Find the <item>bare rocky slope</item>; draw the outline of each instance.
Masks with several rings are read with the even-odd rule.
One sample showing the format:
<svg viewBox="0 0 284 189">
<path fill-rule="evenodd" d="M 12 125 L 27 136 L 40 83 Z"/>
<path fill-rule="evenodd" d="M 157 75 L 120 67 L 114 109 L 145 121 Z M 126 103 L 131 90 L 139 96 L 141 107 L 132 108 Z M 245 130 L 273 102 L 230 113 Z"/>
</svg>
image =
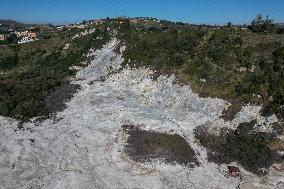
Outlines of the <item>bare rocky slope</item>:
<svg viewBox="0 0 284 189">
<path fill-rule="evenodd" d="M 236 162 L 231 163 L 240 167 L 242 177 L 231 177 L 228 173 L 226 164 L 218 164 L 208 161 L 207 151 L 195 137 L 194 130 L 198 127 L 206 125 L 209 131 L 218 135 L 222 128 L 236 129 L 240 123 L 256 120 L 259 130 L 270 132 L 268 126 L 278 121 L 276 116 L 262 117 L 259 112 L 262 107 L 245 105 L 232 121 L 225 121 L 222 117 L 222 113 L 230 104 L 225 100 L 214 98 L 201 98 L 191 90 L 190 86 L 181 86 L 174 83 L 175 76 L 160 76 L 156 81 L 152 77 L 153 71 L 146 68 L 138 68 L 120 67 L 123 61 L 122 52 L 125 47 L 120 47 L 120 53 L 117 53 L 118 40 L 114 38 L 98 51 L 90 50 L 88 57 L 94 57 L 88 66 L 79 70 L 70 83 L 80 85 L 80 89 L 70 101 L 66 103 L 66 108 L 49 119 L 39 122 L 34 119 L 24 124 L 24 129 L 18 129 L 18 121 L 0 116 L 0 188 L 132 188 L 235 188 L 248 186 L 252 188 L 284 188 L 284 172 L 276 170 L 277 165 L 271 168 L 266 176 L 260 177 L 248 171 Z M 194 152 L 198 165 L 167 164 L 161 159 L 157 159 L 147 162 L 137 162 L 127 155 L 124 149 L 127 142 L 128 134 L 122 126 L 125 125 L 133 125 L 141 130 L 180 135 L 185 139 Z"/>
</svg>

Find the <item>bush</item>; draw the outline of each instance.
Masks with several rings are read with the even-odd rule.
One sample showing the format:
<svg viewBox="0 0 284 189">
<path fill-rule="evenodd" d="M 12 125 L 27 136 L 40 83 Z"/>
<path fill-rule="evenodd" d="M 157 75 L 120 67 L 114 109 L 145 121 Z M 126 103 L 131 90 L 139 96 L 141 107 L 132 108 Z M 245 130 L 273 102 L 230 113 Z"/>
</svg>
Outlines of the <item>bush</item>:
<svg viewBox="0 0 284 189">
<path fill-rule="evenodd" d="M 0 75 L 0 114 L 6 116 L 21 119 L 22 121 L 26 121 L 30 118 L 37 116 L 47 116 L 48 112 L 46 106 L 45 99 L 56 86 L 61 85 L 66 77 L 71 75 L 75 72 L 69 70 L 70 66 L 80 62 L 82 57 L 91 47 L 98 48 L 102 46 L 108 39 L 108 33 L 98 30 L 94 33 L 72 41 L 70 48 L 63 52 L 62 49 L 66 42 L 70 40 L 68 32 L 65 37 L 56 40 L 53 38 L 46 40 L 41 40 L 41 43 L 36 42 L 22 45 L 16 45 L 8 48 L 8 50 L 13 51 L 8 56 L 0 57 L 0 68 L 5 70 L 7 74 Z M 100 40 L 95 40 L 99 35 L 104 37 Z"/>
<path fill-rule="evenodd" d="M 276 31 L 277 34 L 283 34 L 284 32 L 284 28 L 278 28 Z"/>
<path fill-rule="evenodd" d="M 249 25 L 249 29 L 253 32 L 264 33 L 272 32 L 274 30 L 275 26 L 274 21 L 272 19 L 271 20 L 267 14 L 265 21 L 264 19 L 263 19 L 261 14 L 258 14 L 254 20 L 252 21 L 250 27 Z"/>
<path fill-rule="evenodd" d="M 254 121 L 246 123 L 241 123 L 235 131 L 231 130 L 222 130 L 219 136 L 215 136 L 207 132 L 206 127 L 202 126 L 194 130 L 196 138 L 200 140 L 201 145 L 207 148 L 208 152 L 208 160 L 218 163 L 224 163 L 228 164 L 232 162 L 236 161 L 249 171 L 256 174 L 261 175 L 267 173 L 262 169 L 267 169 L 275 162 L 276 162 L 282 159 L 275 150 L 271 150 L 268 146 L 268 143 L 272 141 L 273 135 L 268 134 L 259 132 L 259 133 L 253 131 L 253 127 L 257 123 Z"/>
</svg>

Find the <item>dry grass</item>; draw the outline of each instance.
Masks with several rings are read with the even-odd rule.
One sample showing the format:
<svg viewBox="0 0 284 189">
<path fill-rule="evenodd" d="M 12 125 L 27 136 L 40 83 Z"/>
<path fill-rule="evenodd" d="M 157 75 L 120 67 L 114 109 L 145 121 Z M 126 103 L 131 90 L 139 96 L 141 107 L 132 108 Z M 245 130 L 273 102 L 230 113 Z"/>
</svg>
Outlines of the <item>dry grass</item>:
<svg viewBox="0 0 284 189">
<path fill-rule="evenodd" d="M 269 145 L 270 149 L 275 150 L 277 150 L 284 151 L 284 141 L 280 139 L 276 139 L 272 141 L 271 142 Z"/>
<path fill-rule="evenodd" d="M 127 140 L 127 143 L 125 147 L 125 153 L 129 155 L 131 159 L 135 161 L 144 163 L 145 162 L 151 162 L 152 160 L 159 159 L 163 160 L 165 163 L 174 164 L 176 163 L 184 165 L 199 165 L 195 157 L 195 153 L 185 139 L 179 135 L 175 134 L 170 134 L 162 133 L 151 131 L 140 130 L 134 126 L 125 126 L 125 125 L 121 127 L 123 127 L 129 136 Z M 128 127 L 128 129 L 124 128 Z"/>
</svg>

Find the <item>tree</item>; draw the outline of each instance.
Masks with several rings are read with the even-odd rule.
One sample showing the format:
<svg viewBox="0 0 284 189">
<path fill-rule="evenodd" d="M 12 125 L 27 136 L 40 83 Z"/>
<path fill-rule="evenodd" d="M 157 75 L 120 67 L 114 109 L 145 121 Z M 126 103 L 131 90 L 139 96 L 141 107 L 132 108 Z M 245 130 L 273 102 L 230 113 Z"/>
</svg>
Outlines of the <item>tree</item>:
<svg viewBox="0 0 284 189">
<path fill-rule="evenodd" d="M 274 27 L 275 27 L 274 20 L 268 17 L 270 16 L 267 15 L 265 20 L 264 21 L 263 28 L 265 33 L 273 31 Z"/>
<path fill-rule="evenodd" d="M 55 27 L 53 24 L 49 23 L 48 22 L 47 26 L 52 28 L 56 28 Z"/>
<path fill-rule="evenodd" d="M 269 17 L 267 14 L 265 21 L 263 18 L 261 14 L 258 14 L 254 20 L 252 21 L 250 27 L 249 25 L 249 29 L 253 31 L 253 32 L 262 33 L 267 33 L 273 31 L 275 24 L 274 26 L 274 22 L 273 19 L 269 18 Z"/>
<path fill-rule="evenodd" d="M 18 38 L 17 38 L 16 34 L 12 34 L 8 36 L 7 39 L 10 43 L 17 43 L 18 42 Z"/>
<path fill-rule="evenodd" d="M 231 21 L 230 23 L 229 21 L 227 24 L 227 27 L 231 27 L 232 25 Z"/>
</svg>

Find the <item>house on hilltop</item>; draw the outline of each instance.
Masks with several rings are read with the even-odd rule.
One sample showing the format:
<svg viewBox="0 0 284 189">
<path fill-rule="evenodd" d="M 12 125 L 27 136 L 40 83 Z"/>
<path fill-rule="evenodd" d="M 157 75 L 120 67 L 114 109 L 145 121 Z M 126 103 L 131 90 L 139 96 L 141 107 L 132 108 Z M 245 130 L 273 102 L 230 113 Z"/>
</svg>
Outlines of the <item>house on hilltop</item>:
<svg viewBox="0 0 284 189">
<path fill-rule="evenodd" d="M 37 38 L 37 33 L 35 32 L 29 32 L 28 35 L 30 38 Z"/>
<path fill-rule="evenodd" d="M 36 32 L 24 31 L 16 31 L 15 33 L 18 38 L 27 37 L 32 38 L 36 38 L 37 37 L 37 33 Z"/>
<path fill-rule="evenodd" d="M 134 18 L 130 19 L 129 18 L 129 23 L 133 24 L 137 24 L 138 23 L 138 19 Z"/>
<path fill-rule="evenodd" d="M 0 41 L 2 41 L 6 40 L 6 35 L 2 34 L 0 34 Z"/>
</svg>

